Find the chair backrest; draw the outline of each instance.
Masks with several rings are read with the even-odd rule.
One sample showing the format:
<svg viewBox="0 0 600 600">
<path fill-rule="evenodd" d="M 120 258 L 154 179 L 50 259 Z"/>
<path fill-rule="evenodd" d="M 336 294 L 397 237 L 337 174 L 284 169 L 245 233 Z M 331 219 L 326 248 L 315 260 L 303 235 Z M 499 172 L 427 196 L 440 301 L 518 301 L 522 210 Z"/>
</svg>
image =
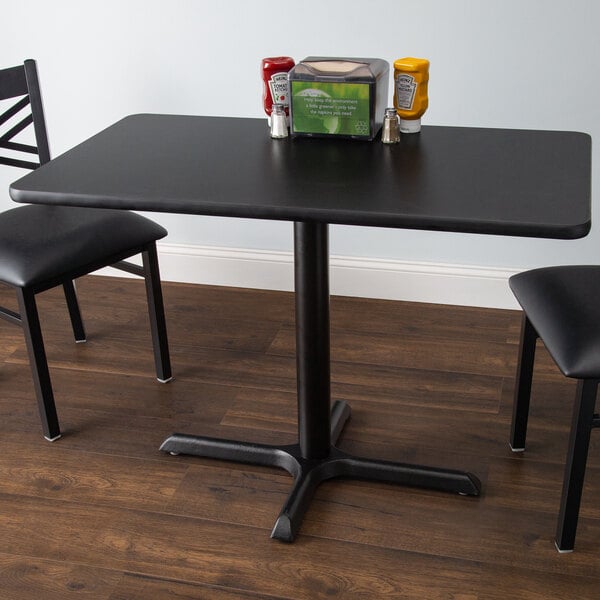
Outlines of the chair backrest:
<svg viewBox="0 0 600 600">
<path fill-rule="evenodd" d="M 50 160 L 49 148 L 36 64 L 34 60 L 26 60 L 23 65 L 0 70 L 0 101 L 18 98 L 16 103 L 0 114 L 0 153 L 4 150 L 10 150 L 18 156 L 22 154 L 37 156 L 38 162 L 30 160 L 15 158 L 0 155 L 0 164 L 32 169 L 36 168 Z M 36 146 L 12 141 L 15 136 L 32 124 L 34 128 Z M 9 120 L 8 130 L 4 131 Z M 13 125 L 15 119 L 19 120 Z"/>
</svg>

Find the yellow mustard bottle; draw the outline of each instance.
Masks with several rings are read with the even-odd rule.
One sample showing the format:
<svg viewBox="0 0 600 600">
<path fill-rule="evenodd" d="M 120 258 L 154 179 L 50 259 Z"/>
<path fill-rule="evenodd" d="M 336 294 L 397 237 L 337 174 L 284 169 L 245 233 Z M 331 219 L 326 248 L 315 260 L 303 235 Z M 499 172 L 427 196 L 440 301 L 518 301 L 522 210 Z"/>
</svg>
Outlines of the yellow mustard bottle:
<svg viewBox="0 0 600 600">
<path fill-rule="evenodd" d="M 428 106 L 429 60 L 420 58 L 407 57 L 394 60 L 394 105 L 400 118 L 400 132 L 405 133 L 415 133 L 421 131 L 421 118 Z"/>
</svg>

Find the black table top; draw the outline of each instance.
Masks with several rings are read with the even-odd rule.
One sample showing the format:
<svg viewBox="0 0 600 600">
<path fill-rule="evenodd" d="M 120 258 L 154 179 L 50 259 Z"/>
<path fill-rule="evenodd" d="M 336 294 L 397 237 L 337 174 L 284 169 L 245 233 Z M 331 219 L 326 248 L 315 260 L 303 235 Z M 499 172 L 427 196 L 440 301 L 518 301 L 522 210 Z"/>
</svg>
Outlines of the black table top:
<svg viewBox="0 0 600 600">
<path fill-rule="evenodd" d="M 399 145 L 332 139 L 302 138 L 271 140 L 265 119 L 155 115 L 129 116 L 12 184 L 9 192 L 15 201 L 166 212 L 387 227 L 557 238 L 578 238 L 589 233 L 591 215 L 591 137 L 583 133 L 427 126 L 418 134 L 404 135 Z"/>
</svg>

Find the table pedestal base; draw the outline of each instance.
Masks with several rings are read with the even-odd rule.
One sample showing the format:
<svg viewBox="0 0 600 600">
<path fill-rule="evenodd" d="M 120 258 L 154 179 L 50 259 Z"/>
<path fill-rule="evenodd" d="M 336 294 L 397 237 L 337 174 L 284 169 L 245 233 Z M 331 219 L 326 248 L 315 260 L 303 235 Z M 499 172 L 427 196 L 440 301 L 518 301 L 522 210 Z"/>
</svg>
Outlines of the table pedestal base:
<svg viewBox="0 0 600 600">
<path fill-rule="evenodd" d="M 350 407 L 345 401 L 335 401 L 331 413 L 331 445 L 328 455 L 322 458 L 303 458 L 299 444 L 278 446 L 174 433 L 164 441 L 160 449 L 174 454 L 183 454 L 282 468 L 289 472 L 294 478 L 294 484 L 271 533 L 271 537 L 282 541 L 293 542 L 304 515 L 319 484 L 326 480 L 338 477 L 376 481 L 427 488 L 476 496 L 480 494 L 480 481 L 473 475 L 466 472 L 356 457 L 341 451 L 334 445 L 350 415 Z"/>
</svg>

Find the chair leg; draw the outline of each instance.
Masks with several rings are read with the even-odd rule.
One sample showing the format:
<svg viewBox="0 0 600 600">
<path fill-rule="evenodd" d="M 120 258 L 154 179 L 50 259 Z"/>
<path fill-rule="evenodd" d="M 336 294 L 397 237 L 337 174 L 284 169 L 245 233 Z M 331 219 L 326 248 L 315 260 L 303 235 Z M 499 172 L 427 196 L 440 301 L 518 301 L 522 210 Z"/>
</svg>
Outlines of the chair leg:
<svg viewBox="0 0 600 600">
<path fill-rule="evenodd" d="M 60 431 L 51 382 L 47 362 L 34 293 L 26 289 L 18 288 L 17 295 L 22 324 L 29 358 L 44 436 L 48 441 L 54 441 L 60 437 Z"/>
<path fill-rule="evenodd" d="M 153 242 L 142 253 L 143 266 L 147 297 L 151 332 L 154 352 L 154 356 L 157 378 L 161 382 L 166 383 L 172 379 L 172 375 L 163 300 L 156 246 Z"/>
<path fill-rule="evenodd" d="M 521 452 L 525 450 L 525 444 L 531 392 L 536 343 L 538 335 L 525 313 L 523 314 L 518 363 L 517 368 L 510 439 L 510 446 L 513 452 Z"/>
<path fill-rule="evenodd" d="M 559 552 L 573 552 L 577 526 L 591 431 L 594 420 L 594 411 L 599 380 L 579 380 L 573 414 L 563 486 L 556 538 L 556 546 Z"/>
<path fill-rule="evenodd" d="M 70 280 L 63 284 L 63 288 L 71 321 L 75 339 L 78 344 L 86 341 L 86 336 L 83 322 L 82 320 L 74 282 Z"/>
</svg>

